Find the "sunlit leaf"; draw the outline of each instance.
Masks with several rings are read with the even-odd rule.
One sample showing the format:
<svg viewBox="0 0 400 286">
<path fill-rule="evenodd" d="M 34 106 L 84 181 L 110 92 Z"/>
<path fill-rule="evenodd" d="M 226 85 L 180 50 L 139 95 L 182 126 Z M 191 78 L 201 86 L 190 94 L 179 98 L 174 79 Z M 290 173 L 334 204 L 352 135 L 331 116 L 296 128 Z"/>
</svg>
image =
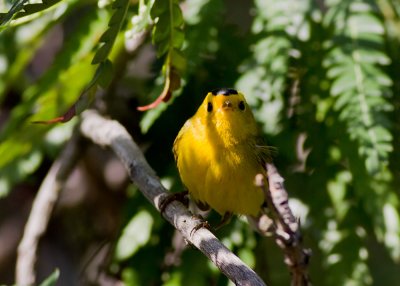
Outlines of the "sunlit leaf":
<svg viewBox="0 0 400 286">
<path fill-rule="evenodd" d="M 117 243 L 115 254 L 115 258 L 118 260 L 124 260 L 130 257 L 136 253 L 139 249 L 141 247 L 147 243 L 150 238 L 150 236 L 153 224 L 153 219 L 151 215 L 146 211 L 140 211 L 135 215 L 125 227 L 122 234 Z"/>
</svg>

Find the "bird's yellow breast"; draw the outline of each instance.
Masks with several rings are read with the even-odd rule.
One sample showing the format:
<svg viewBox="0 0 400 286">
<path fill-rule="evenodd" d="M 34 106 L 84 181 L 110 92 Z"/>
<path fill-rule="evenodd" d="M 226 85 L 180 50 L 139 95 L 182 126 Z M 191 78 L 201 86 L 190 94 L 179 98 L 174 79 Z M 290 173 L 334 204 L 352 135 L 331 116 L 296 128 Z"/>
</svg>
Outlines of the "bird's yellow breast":
<svg viewBox="0 0 400 286">
<path fill-rule="evenodd" d="M 214 105 L 212 111 L 201 110 L 208 103 L 206 98 L 196 115 L 187 121 L 179 133 L 174 143 L 174 152 L 176 156 L 178 169 L 183 183 L 195 200 L 207 204 L 221 214 L 232 213 L 251 215 L 257 215 L 264 200 L 264 196 L 261 190 L 255 186 L 254 181 L 256 174 L 265 172 L 256 153 L 256 144 L 253 137 L 256 131 L 254 118 L 249 110 L 251 117 L 240 117 L 235 114 L 238 110 L 220 111 L 217 107 L 224 103 L 217 102 L 215 97 L 210 99 Z M 214 117 L 207 114 L 214 111 Z M 246 125 L 248 121 L 254 126 Z M 232 104 L 237 104 L 234 99 Z"/>
</svg>

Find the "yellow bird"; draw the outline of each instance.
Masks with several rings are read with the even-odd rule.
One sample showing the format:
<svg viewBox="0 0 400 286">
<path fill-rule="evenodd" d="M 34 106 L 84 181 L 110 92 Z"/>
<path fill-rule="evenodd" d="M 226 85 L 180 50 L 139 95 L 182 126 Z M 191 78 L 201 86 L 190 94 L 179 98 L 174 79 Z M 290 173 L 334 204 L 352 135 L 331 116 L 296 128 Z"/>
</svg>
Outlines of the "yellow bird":
<svg viewBox="0 0 400 286">
<path fill-rule="evenodd" d="M 208 93 L 203 102 L 193 117 L 186 121 L 176 138 L 173 147 L 175 158 L 182 182 L 188 190 L 190 195 L 199 206 L 209 206 L 223 216 L 223 221 L 229 219 L 233 213 L 254 216 L 258 215 L 264 202 L 264 195 L 262 190 L 254 184 L 255 176 L 260 173 L 266 175 L 265 165 L 270 159 L 270 148 L 265 146 L 259 134 L 256 122 L 243 94 L 233 89 L 217 89 Z"/>
</svg>

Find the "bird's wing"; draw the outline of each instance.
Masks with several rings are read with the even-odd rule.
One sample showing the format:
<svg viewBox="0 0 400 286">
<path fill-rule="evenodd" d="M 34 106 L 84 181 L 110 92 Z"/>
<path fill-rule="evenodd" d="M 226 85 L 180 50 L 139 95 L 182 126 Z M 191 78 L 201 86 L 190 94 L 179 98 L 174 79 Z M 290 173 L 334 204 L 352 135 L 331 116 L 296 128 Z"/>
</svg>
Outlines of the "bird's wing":
<svg viewBox="0 0 400 286">
<path fill-rule="evenodd" d="M 189 128 L 189 125 L 191 125 L 190 119 L 186 121 L 186 122 L 181 129 L 178 134 L 173 144 L 173 149 L 172 149 L 174 156 L 176 162 L 178 162 L 178 156 L 180 144 L 183 137 Z"/>
</svg>

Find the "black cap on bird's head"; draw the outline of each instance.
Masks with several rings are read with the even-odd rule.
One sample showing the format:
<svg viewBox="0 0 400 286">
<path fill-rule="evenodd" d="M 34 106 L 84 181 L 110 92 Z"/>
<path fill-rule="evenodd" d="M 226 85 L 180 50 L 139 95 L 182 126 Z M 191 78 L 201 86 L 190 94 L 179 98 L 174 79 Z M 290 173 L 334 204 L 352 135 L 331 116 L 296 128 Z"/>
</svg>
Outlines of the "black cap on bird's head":
<svg viewBox="0 0 400 286">
<path fill-rule="evenodd" d="M 218 88 L 220 89 L 215 89 L 209 92 L 206 97 L 204 102 L 205 102 L 203 106 L 207 106 L 206 111 L 211 114 L 214 111 L 224 112 L 237 111 L 244 112 L 247 105 L 243 94 L 234 89 L 230 88 Z"/>
<path fill-rule="evenodd" d="M 229 96 L 229 95 L 238 94 L 238 91 L 234 89 L 230 88 L 218 88 L 220 89 L 215 89 L 211 91 L 212 94 L 216 96 L 216 95 L 220 95 Z"/>
</svg>

